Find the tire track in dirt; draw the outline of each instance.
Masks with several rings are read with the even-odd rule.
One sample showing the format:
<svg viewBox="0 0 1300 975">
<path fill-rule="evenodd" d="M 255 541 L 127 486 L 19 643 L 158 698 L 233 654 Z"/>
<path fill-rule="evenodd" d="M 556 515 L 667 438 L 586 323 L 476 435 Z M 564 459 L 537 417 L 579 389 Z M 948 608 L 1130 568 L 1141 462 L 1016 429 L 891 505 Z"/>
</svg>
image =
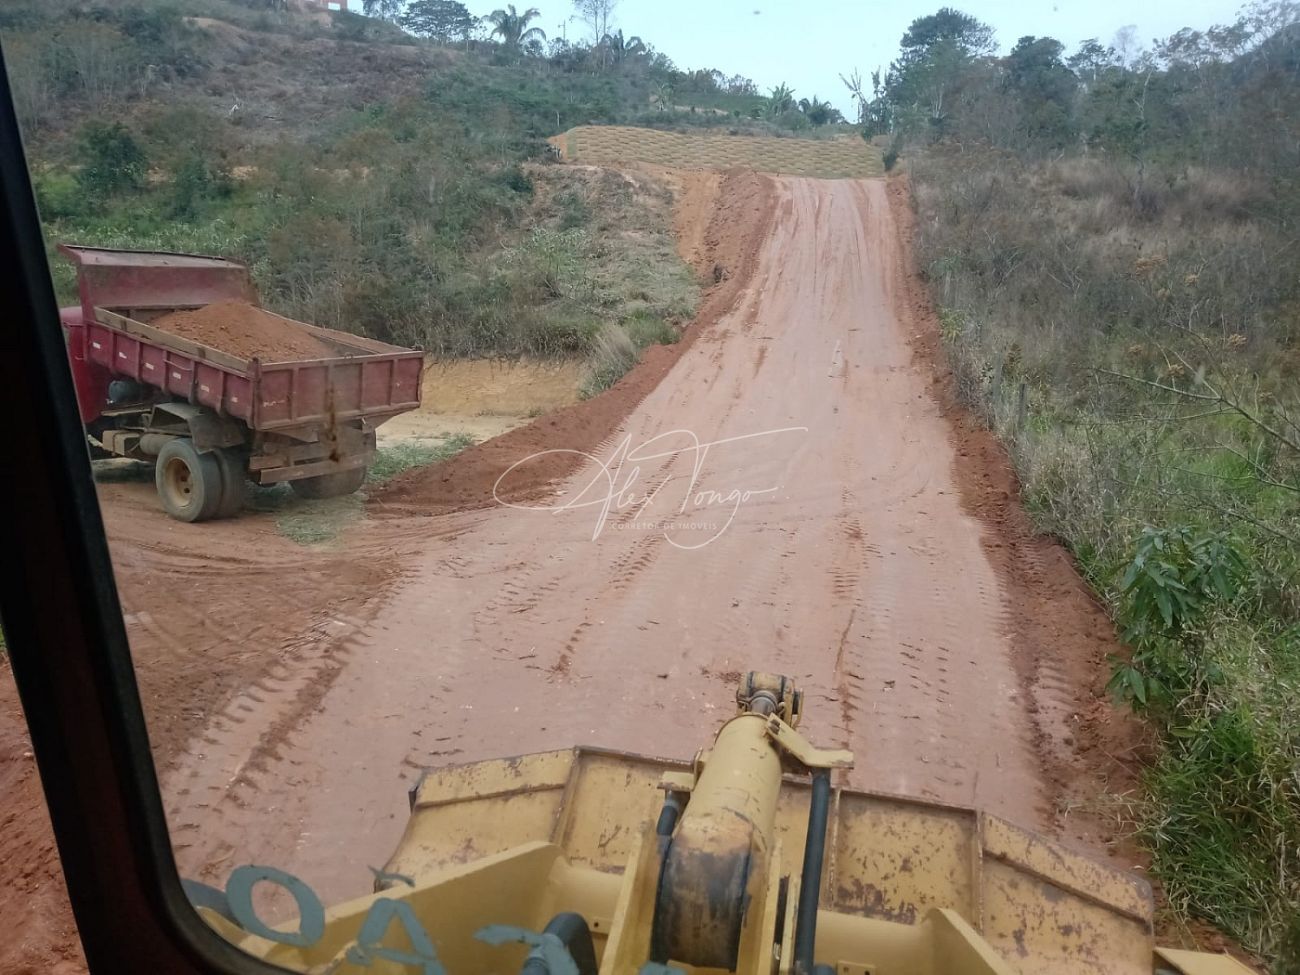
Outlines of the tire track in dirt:
<svg viewBox="0 0 1300 975">
<path fill-rule="evenodd" d="M 1057 835 L 1111 859 L 1121 869 L 1142 868 L 1145 859 L 1123 827 L 1098 801 L 1103 796 L 1139 793 L 1141 772 L 1150 753 L 1149 734 L 1133 716 L 1112 707 L 1104 687 L 1109 673 L 1107 656 L 1120 650 L 1111 620 L 1074 567 L 1066 550 L 1051 538 L 1038 534 L 1020 503 L 1018 482 L 1004 446 L 960 403 L 956 383 L 943 351 L 939 325 L 925 285 L 910 258 L 914 216 L 906 177 L 898 177 L 886 184 L 897 244 L 893 249 L 892 294 L 918 364 L 930 374 L 933 397 L 947 421 L 964 511 L 985 523 L 984 549 L 1011 597 L 1008 620 L 1018 675 L 1026 697 L 1035 748 L 1051 800 L 1050 823 Z"/>
<path fill-rule="evenodd" d="M 1036 828 L 1052 826 L 1051 797 L 1036 744 L 1030 701 L 1017 669 L 1009 591 L 985 552 L 985 528 L 963 508 L 948 424 L 932 395 L 929 373 L 915 363 L 896 297 L 902 265 L 884 183 L 782 179 L 767 183 L 775 219 L 754 262 L 732 277 L 727 301 L 621 423 L 575 436 L 603 465 L 543 467 L 517 498 L 557 508 L 610 469 L 616 485 L 608 519 L 594 505 L 547 511 L 440 503 L 441 477 L 410 478 L 393 496 L 404 507 L 433 501 L 440 538 L 428 540 L 369 624 L 354 634 L 314 712 L 300 714 L 256 775 L 278 784 L 275 793 L 234 789 L 201 815 L 209 841 L 181 859 L 200 867 L 236 850 L 238 861 L 272 862 L 305 877 L 328 901 L 362 892 L 401 831 L 407 787 L 421 768 L 581 743 L 688 758 L 730 711 L 731 676 L 749 667 L 792 673 L 808 692 L 807 733 L 816 741 L 847 744 L 859 757 L 848 782 L 857 786 L 983 807 Z M 464 462 L 482 477 L 540 449 L 573 446 L 540 428 Z M 382 531 L 411 532 L 410 519 L 391 518 Z"/>
</svg>

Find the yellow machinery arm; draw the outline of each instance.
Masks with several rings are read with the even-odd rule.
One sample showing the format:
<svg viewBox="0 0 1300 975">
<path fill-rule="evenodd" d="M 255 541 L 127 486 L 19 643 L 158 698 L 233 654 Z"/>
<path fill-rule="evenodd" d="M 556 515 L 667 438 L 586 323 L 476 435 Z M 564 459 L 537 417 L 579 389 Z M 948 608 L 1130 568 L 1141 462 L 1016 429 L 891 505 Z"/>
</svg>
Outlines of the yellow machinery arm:
<svg viewBox="0 0 1300 975">
<path fill-rule="evenodd" d="M 279 943 L 247 933 L 209 912 L 209 923 L 253 953 L 297 970 L 336 973 L 607 975 L 734 972 L 740 975 L 1138 975 L 1245 975 L 1249 970 L 1230 957 L 1154 948 L 1148 885 L 1004 821 L 969 809 L 831 787 L 831 770 L 852 764 L 849 753 L 814 749 L 797 731 L 802 697 L 788 678 L 757 673 L 745 676 L 737 693 L 738 712 L 689 766 L 584 747 L 431 771 L 412 792 L 412 817 L 374 895 L 330 909 L 322 936 L 307 946 Z"/>
</svg>

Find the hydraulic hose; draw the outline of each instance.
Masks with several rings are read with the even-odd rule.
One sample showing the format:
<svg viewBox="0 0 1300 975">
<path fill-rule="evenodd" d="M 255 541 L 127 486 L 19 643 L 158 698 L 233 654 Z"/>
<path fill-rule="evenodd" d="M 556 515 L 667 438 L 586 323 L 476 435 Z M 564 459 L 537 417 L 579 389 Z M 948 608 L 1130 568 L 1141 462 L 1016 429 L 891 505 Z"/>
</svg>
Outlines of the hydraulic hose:
<svg viewBox="0 0 1300 975">
<path fill-rule="evenodd" d="M 591 932 L 585 919 L 579 914 L 572 912 L 557 914 L 545 927 L 543 933 L 557 937 L 564 946 L 577 967 L 578 975 L 597 975 L 597 964 Z M 534 953 L 529 955 L 521 969 L 521 975 L 553 975 L 546 961 L 538 954 Z"/>
<path fill-rule="evenodd" d="M 830 803 L 830 769 L 819 769 L 813 774 L 808 825 L 801 878 L 794 942 L 794 954 L 795 970 L 798 975 L 814 975 L 816 965 L 814 961 L 817 917 Z"/>
<path fill-rule="evenodd" d="M 683 808 L 682 793 L 669 791 L 667 794 L 656 825 L 656 835 L 660 837 L 667 837 L 671 836 Z"/>
</svg>

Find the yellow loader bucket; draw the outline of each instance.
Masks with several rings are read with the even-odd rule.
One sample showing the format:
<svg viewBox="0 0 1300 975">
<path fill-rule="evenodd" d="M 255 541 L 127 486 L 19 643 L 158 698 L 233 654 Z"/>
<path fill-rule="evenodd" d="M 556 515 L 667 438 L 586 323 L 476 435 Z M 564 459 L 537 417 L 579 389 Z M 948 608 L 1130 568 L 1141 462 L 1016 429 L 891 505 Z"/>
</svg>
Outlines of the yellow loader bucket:
<svg viewBox="0 0 1300 975">
<path fill-rule="evenodd" d="M 1249 970 L 1229 957 L 1154 948 L 1151 891 L 1146 883 L 993 816 L 972 809 L 831 787 L 831 770 L 852 764 L 849 753 L 816 749 L 796 731 L 803 699 L 787 677 L 750 673 L 737 693 L 738 711 L 690 764 L 582 747 L 429 771 L 411 792 L 411 815 L 401 842 L 376 883 L 377 894 L 335 907 L 326 914 L 323 935 L 307 946 L 257 937 L 210 913 L 208 921 L 248 951 L 298 970 L 344 974 L 422 971 L 429 975 L 722 975 L 1166 975 L 1242 975 Z"/>
<path fill-rule="evenodd" d="M 1007 972 L 1068 975 L 1152 975 L 1152 894 L 1146 882 L 1053 843 L 994 816 L 971 809 L 880 794 L 834 789 L 820 902 L 822 912 L 915 926 L 934 908 L 950 909 L 968 923 L 999 955 Z M 508 851 L 530 841 L 555 845 L 570 864 L 620 874 L 640 842 L 642 824 L 653 823 L 665 799 L 663 785 L 691 772 L 689 764 L 583 747 L 453 767 L 428 775 L 412 792 L 412 815 L 400 846 L 386 869 L 424 883 L 441 870 Z M 808 820 L 809 784 L 786 776 L 778 799 L 776 827 L 789 875 L 799 874 Z M 1186 975 L 1241 975 L 1248 970 L 1229 957 L 1170 951 L 1166 967 Z M 867 975 L 872 969 L 841 964 L 838 975 Z M 608 932 L 612 917 L 595 918 L 594 930 Z M 820 928 L 828 938 L 836 928 L 831 921 Z"/>
</svg>

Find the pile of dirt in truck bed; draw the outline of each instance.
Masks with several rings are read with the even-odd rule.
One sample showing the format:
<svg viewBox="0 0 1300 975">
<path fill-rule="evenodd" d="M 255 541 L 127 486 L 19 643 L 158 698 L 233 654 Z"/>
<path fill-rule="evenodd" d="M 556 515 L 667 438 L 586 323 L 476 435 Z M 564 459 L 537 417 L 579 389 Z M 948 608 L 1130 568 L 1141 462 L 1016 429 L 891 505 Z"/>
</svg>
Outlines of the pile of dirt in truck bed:
<svg viewBox="0 0 1300 975">
<path fill-rule="evenodd" d="M 332 346 L 291 321 L 244 302 L 229 300 L 208 305 L 199 309 L 173 312 L 153 321 L 152 326 L 174 335 L 242 359 L 258 359 L 269 362 L 309 359 L 331 358 L 354 353 Z"/>
</svg>

